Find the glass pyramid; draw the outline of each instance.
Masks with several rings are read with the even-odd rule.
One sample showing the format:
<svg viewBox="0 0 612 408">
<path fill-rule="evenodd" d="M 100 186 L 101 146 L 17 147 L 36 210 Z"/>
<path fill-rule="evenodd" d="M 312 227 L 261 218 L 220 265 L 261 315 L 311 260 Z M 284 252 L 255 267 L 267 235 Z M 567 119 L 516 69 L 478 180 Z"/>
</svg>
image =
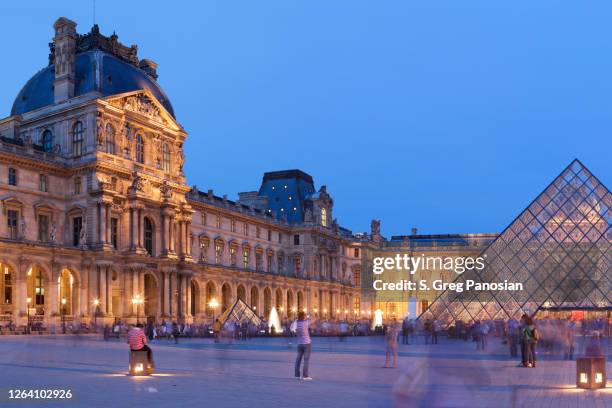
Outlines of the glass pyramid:
<svg viewBox="0 0 612 408">
<path fill-rule="evenodd" d="M 455 283 L 470 280 L 477 282 L 523 282 L 523 291 L 468 291 L 458 292 L 449 290 L 443 291 L 421 315 L 419 319 L 437 319 L 446 327 L 457 321 L 469 322 L 477 320 L 520 318 L 524 313 L 532 315 L 541 309 L 582 310 L 612 308 L 612 194 L 580 161 L 574 160 L 481 254 L 485 259 L 485 267 L 479 271 L 475 270 L 467 271 L 456 278 Z"/>
<path fill-rule="evenodd" d="M 221 324 L 224 325 L 228 321 L 232 321 L 238 323 L 248 322 L 258 326 L 261 324 L 261 319 L 257 315 L 245 302 L 238 298 L 233 305 L 229 308 L 218 318 Z"/>
</svg>

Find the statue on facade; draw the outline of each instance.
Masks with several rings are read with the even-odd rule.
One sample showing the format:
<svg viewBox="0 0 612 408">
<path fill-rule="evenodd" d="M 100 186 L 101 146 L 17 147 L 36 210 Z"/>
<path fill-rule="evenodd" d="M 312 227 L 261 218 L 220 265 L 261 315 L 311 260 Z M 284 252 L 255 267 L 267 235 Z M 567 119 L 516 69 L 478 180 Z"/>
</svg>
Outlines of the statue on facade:
<svg viewBox="0 0 612 408">
<path fill-rule="evenodd" d="M 80 232 L 79 239 L 79 245 L 81 246 L 85 246 L 87 242 L 87 224 L 85 221 L 82 225 Z"/>
<path fill-rule="evenodd" d="M 26 239 L 27 233 L 27 226 L 26 221 L 23 215 L 22 215 L 20 219 L 20 227 L 21 239 Z"/>
<path fill-rule="evenodd" d="M 52 222 L 50 230 L 50 243 L 54 244 L 56 240 L 56 226 L 55 222 Z"/>
<path fill-rule="evenodd" d="M 372 220 L 371 223 L 371 236 L 380 235 L 380 220 Z"/>
<path fill-rule="evenodd" d="M 104 137 L 105 133 L 104 128 L 104 124 L 100 114 L 99 114 L 96 120 L 96 138 L 98 147 L 101 148 L 104 144 Z"/>
</svg>

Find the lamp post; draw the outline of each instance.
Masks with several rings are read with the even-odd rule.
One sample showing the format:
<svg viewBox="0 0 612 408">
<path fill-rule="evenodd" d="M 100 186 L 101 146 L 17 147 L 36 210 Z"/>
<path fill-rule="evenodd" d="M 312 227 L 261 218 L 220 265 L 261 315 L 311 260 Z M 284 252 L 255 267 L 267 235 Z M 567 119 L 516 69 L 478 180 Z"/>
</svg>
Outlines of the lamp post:
<svg viewBox="0 0 612 408">
<path fill-rule="evenodd" d="M 62 297 L 61 302 L 62 306 L 61 311 L 61 315 L 62 333 L 64 334 L 66 333 L 65 316 L 65 311 L 66 299 Z"/>
<path fill-rule="evenodd" d="M 30 312 L 30 305 L 32 300 L 29 296 L 27 299 L 27 333 L 29 334 L 31 333 L 31 329 Z"/>
<path fill-rule="evenodd" d="M 214 298 L 212 298 L 209 302 L 209 306 L 212 310 L 212 320 L 214 324 L 215 318 L 215 310 L 219 305 L 218 301 Z"/>
<path fill-rule="evenodd" d="M 99 299 L 95 299 L 93 300 L 94 310 L 94 331 L 98 332 L 97 331 L 97 316 L 99 312 L 99 306 L 100 302 Z"/>
<path fill-rule="evenodd" d="M 136 324 L 139 325 L 139 305 L 143 304 L 144 303 L 144 299 L 139 295 L 137 295 L 132 299 L 132 303 L 136 306 L 136 310 L 137 320 Z"/>
</svg>

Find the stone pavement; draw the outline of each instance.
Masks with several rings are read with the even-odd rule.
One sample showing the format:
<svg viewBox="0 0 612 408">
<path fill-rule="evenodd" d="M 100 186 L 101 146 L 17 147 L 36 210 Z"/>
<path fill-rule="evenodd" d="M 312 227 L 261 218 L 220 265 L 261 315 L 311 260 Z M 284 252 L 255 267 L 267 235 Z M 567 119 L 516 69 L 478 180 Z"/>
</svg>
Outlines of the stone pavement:
<svg viewBox="0 0 612 408">
<path fill-rule="evenodd" d="M 116 340 L 105 341 L 90 335 L 79 336 L 0 336 L 0 406 L 91 407 L 268 407 L 456 407 L 612 407 L 612 389 L 593 391 L 577 390 L 573 385 L 575 378 L 575 362 L 542 358 L 537 369 L 516 368 L 517 361 L 510 360 L 498 340 L 492 340 L 489 352 L 475 352 L 473 343 L 443 339 L 439 345 L 427 346 L 420 344 L 400 347 L 399 369 L 384 369 L 383 341 L 382 337 L 350 338 L 341 344 L 337 338 L 314 338 L 311 371 L 314 380 L 310 382 L 293 379 L 293 364 L 296 346 L 287 339 L 261 339 L 217 345 L 208 339 L 181 340 L 178 345 L 162 340 L 153 343 L 158 373 L 151 377 L 130 377 L 125 375 L 127 368 L 127 345 Z M 73 400 L 20 401 L 7 399 L 10 388 L 31 389 L 72 389 Z"/>
</svg>

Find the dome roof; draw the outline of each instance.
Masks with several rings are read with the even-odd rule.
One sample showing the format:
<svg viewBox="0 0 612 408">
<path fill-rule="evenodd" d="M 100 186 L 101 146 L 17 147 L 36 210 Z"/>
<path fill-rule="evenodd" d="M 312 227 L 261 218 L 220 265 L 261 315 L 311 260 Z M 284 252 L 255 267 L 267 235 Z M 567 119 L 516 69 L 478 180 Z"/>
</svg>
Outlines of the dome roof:
<svg viewBox="0 0 612 408">
<path fill-rule="evenodd" d="M 165 93 L 153 78 L 141 69 L 105 51 L 97 49 L 79 53 L 75 56 L 75 89 L 74 96 L 83 95 L 90 92 L 100 92 L 104 97 L 136 90 L 148 90 L 164 107 L 172 117 L 175 117 L 170 101 Z M 34 75 L 22 88 L 15 100 L 10 115 L 16 115 L 54 104 L 54 65 L 49 65 Z"/>
</svg>

